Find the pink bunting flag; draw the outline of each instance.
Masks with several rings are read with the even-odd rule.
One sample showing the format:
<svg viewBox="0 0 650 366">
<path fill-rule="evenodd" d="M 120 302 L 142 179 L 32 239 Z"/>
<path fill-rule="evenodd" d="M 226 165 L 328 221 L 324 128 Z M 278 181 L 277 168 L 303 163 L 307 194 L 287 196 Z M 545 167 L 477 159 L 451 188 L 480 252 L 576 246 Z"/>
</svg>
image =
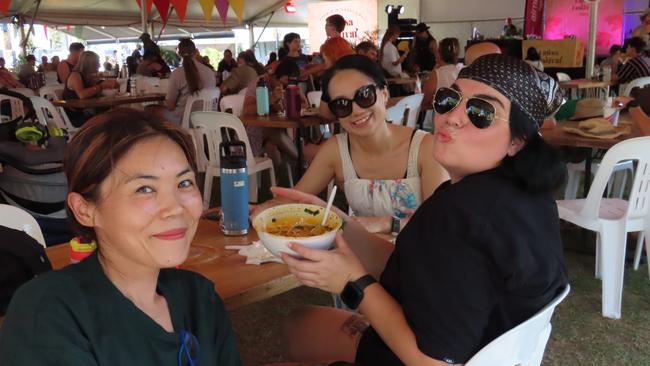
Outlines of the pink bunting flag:
<svg viewBox="0 0 650 366">
<path fill-rule="evenodd" d="M 224 25 L 226 24 L 228 10 L 229 4 L 228 5 L 228 0 L 214 0 L 215 5 L 217 9 L 221 19 Z"/>
<path fill-rule="evenodd" d="M 209 22 L 212 15 L 213 10 L 214 6 L 214 0 L 198 0 L 203 11 L 204 15 L 206 21 Z"/>
<path fill-rule="evenodd" d="M 184 21 L 188 3 L 188 0 L 169 0 L 171 4 L 174 8 L 179 19 L 182 24 Z"/>
<path fill-rule="evenodd" d="M 47 24 L 43 24 L 43 28 L 46 39 L 50 39 L 48 37 Z"/>
<path fill-rule="evenodd" d="M 166 23 L 169 10 L 169 4 L 170 6 L 169 0 L 153 0 L 154 5 L 155 4 L 159 14 L 164 23 Z"/>
</svg>

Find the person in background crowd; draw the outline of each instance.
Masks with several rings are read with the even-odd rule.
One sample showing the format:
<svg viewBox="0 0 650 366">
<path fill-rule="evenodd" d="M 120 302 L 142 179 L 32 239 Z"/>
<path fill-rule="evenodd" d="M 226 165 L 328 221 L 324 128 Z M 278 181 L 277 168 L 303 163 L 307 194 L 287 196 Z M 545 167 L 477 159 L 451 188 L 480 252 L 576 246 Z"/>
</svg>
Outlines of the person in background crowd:
<svg viewBox="0 0 650 366">
<path fill-rule="evenodd" d="M 46 71 L 52 71 L 56 72 L 60 63 L 60 59 L 59 56 L 53 56 L 49 65 L 49 69 Z"/>
<path fill-rule="evenodd" d="M 403 73 L 402 68 L 402 63 L 408 56 L 408 51 L 400 56 L 398 51 L 394 43 L 396 42 L 400 33 L 400 28 L 396 25 L 391 25 L 383 36 L 379 52 L 379 58 L 381 62 L 381 65 L 390 77 L 401 77 Z"/>
<path fill-rule="evenodd" d="M 160 49 L 157 44 L 153 41 L 148 33 L 142 33 L 139 39 L 143 42 L 143 56 L 146 52 L 155 56 L 154 62 L 162 66 L 162 69 L 159 73 L 162 75 L 169 75 L 171 72 L 171 70 L 162 56 Z"/>
<path fill-rule="evenodd" d="M 206 55 L 201 57 L 201 61 L 204 65 L 208 67 L 212 70 L 214 70 L 214 68 L 211 64 L 211 62 L 209 56 Z"/>
<path fill-rule="evenodd" d="M 626 50 L 627 62 L 619 68 L 617 65 L 613 65 L 612 70 L 612 80 L 622 84 L 628 83 L 633 80 L 642 77 L 650 76 L 650 57 L 645 53 L 646 44 L 641 37 L 634 37 L 629 40 Z"/>
<path fill-rule="evenodd" d="M 182 66 L 174 70 L 171 74 L 165 102 L 166 111 L 155 107 L 151 110 L 167 120 L 177 124 L 181 124 L 187 100 L 190 95 L 196 95 L 199 91 L 203 89 L 216 87 L 216 77 L 213 71 L 198 60 L 199 54 L 193 41 L 189 38 L 185 38 L 180 41 L 178 45 L 178 52 L 182 60 Z"/>
<path fill-rule="evenodd" d="M 269 58 L 266 65 L 265 66 L 266 69 L 268 70 L 269 67 L 278 60 L 278 57 L 276 52 L 270 52 L 269 57 Z"/>
<path fill-rule="evenodd" d="M 226 72 L 229 74 L 231 73 L 233 69 L 237 67 L 237 62 L 232 56 L 232 52 L 228 49 L 226 49 L 223 54 L 223 59 L 218 63 L 217 70 L 217 75 L 221 81 L 225 80 L 223 73 Z"/>
<path fill-rule="evenodd" d="M 462 67 L 458 62 L 460 47 L 458 39 L 454 38 L 445 38 L 440 42 L 438 50 L 437 60 L 437 67 L 430 73 L 428 78 L 425 82 L 423 88 L 424 95 L 421 107 L 424 110 L 432 106 L 433 98 L 437 90 L 444 87 L 449 88 L 455 81 Z"/>
<path fill-rule="evenodd" d="M 511 16 L 506 19 L 506 23 L 504 26 L 502 30 L 502 36 L 507 37 L 513 37 L 519 35 L 519 32 L 515 25 L 513 24 Z"/>
<path fill-rule="evenodd" d="M 428 31 L 429 27 L 424 23 L 418 23 L 415 28 L 415 37 L 411 49 L 411 57 L 409 60 L 411 70 L 415 72 L 430 71 L 436 66 L 436 56 L 433 52 L 432 54 L 430 45 L 435 39 Z"/>
<path fill-rule="evenodd" d="M 254 66 L 257 62 L 255 58 L 251 58 L 250 53 L 244 52 L 240 52 L 237 57 L 237 67 L 233 69 L 229 77 L 221 84 L 220 88 L 222 95 L 232 94 L 236 94 L 250 85 L 250 83 L 258 80 L 259 75 Z"/>
<path fill-rule="evenodd" d="M 36 59 L 34 55 L 29 55 L 26 57 L 26 61 L 20 68 L 18 74 L 18 78 L 21 83 L 27 86 L 31 85 L 30 84 L 30 80 L 36 73 L 35 65 L 36 63 Z"/>
<path fill-rule="evenodd" d="M 248 49 L 244 51 L 243 52 L 247 55 L 246 60 L 247 64 L 255 69 L 259 77 L 260 76 L 266 74 L 266 71 L 263 64 L 258 61 L 254 52 L 252 49 Z"/>
<path fill-rule="evenodd" d="M 69 54 L 66 60 L 62 61 L 57 68 L 58 81 L 63 84 L 67 81 L 69 73 L 70 73 L 77 63 L 81 54 L 85 50 L 85 46 L 80 43 L 76 42 L 70 44 L 69 49 Z"/>
<path fill-rule="evenodd" d="M 166 73 L 167 69 L 159 63 L 159 59 L 157 55 L 148 50 L 145 53 L 141 61 L 137 67 L 136 74 L 149 77 L 167 77 L 170 75 Z"/>
<path fill-rule="evenodd" d="M 502 54 L 501 49 L 495 44 L 491 42 L 481 42 L 472 45 L 466 49 L 464 59 L 464 66 L 470 66 L 475 60 L 481 56 L 489 54 Z"/>
<path fill-rule="evenodd" d="M 103 89 L 114 89 L 120 87 L 116 80 L 102 80 L 98 79 L 98 74 L 100 66 L 100 59 L 98 55 L 91 51 L 84 51 L 79 58 L 78 62 L 70 73 L 66 81 L 62 96 L 62 100 L 70 100 L 94 98 L 100 96 Z M 75 127 L 80 127 L 88 118 L 92 117 L 93 111 L 89 110 L 81 110 L 69 108 L 65 108 L 67 114 L 70 120 Z"/>
<path fill-rule="evenodd" d="M 550 76 L 541 74 L 521 60 L 501 55 L 485 55 L 463 70 L 452 88 L 440 90 L 436 96 L 435 143 L 432 150 L 434 159 L 448 171 L 451 179 L 441 184 L 413 215 L 407 226 L 399 233 L 395 245 L 368 233 L 342 211 L 337 212 L 346 224 L 342 234 L 337 234 L 335 248 L 331 250 L 311 249 L 294 243 L 288 244 L 299 256 L 281 255 L 292 274 L 305 285 L 341 295 L 344 303 L 362 315 L 330 307 L 312 307 L 300 309 L 289 317 L 284 336 L 288 357 L 291 361 L 316 362 L 344 361 L 362 365 L 435 365 L 466 364 L 474 354 L 499 336 L 531 317 L 563 292 L 568 284 L 557 207 L 553 194 L 566 180 L 566 166 L 557 152 L 543 140 L 538 131 L 543 119 L 558 109 L 563 99 L 558 85 Z M 286 188 L 274 188 L 273 194 L 300 202 L 324 205 L 323 201 L 312 195 Z M 355 93 L 350 76 L 349 89 L 337 89 L 332 97 L 350 98 Z M 373 85 L 377 81 L 367 80 L 357 85 Z M 355 105 L 352 113 L 359 113 L 361 108 Z M 382 161 L 382 167 L 391 167 Z"/>
<path fill-rule="evenodd" d="M 105 57 L 105 61 L 103 64 L 104 71 L 112 71 L 113 67 L 113 65 L 109 56 L 107 56 Z"/>
<path fill-rule="evenodd" d="M 635 27 L 632 33 L 632 37 L 639 37 L 645 42 L 646 46 L 650 45 L 650 9 L 646 9 L 640 17 L 641 23 L 639 26 Z"/>
<path fill-rule="evenodd" d="M 622 59 L 622 47 L 619 45 L 611 45 L 609 52 L 609 56 L 603 60 L 600 64 L 601 68 L 608 66 L 614 70 L 614 64 L 616 64 L 616 70 L 621 66 L 622 62 L 621 57 Z"/>
<path fill-rule="evenodd" d="M 136 60 L 136 58 L 132 56 L 128 56 L 125 61 L 129 77 L 130 76 L 135 75 L 137 71 L 139 65 Z"/>
<path fill-rule="evenodd" d="M 301 39 L 299 34 L 295 33 L 288 33 L 284 36 L 283 43 L 283 47 L 286 51 L 286 55 L 279 61 L 287 61 L 295 63 L 301 71 L 304 70 L 306 66 L 309 62 L 307 56 L 302 53 Z"/>
<path fill-rule="evenodd" d="M 543 72 L 544 70 L 544 66 L 541 60 L 541 57 L 535 47 L 529 47 L 527 50 L 527 55 L 525 59 L 525 63 L 526 62 L 536 69 Z"/>
<path fill-rule="evenodd" d="M 44 55 L 44 56 L 41 57 L 41 63 L 38 67 L 38 72 L 45 72 L 49 70 L 50 65 L 48 62 L 48 57 Z"/>
<path fill-rule="evenodd" d="M 369 41 L 363 41 L 358 44 L 355 48 L 356 55 L 357 54 L 362 55 L 367 57 L 373 61 L 373 62 L 377 62 L 378 60 L 378 51 L 377 47 L 373 42 Z"/>
<path fill-rule="evenodd" d="M 14 78 L 14 77 L 5 66 L 6 62 L 4 58 L 0 56 L 0 86 L 8 88 L 15 88 L 24 87 L 24 85 Z"/>
<path fill-rule="evenodd" d="M 318 75 L 330 67 L 340 58 L 347 55 L 354 54 L 354 51 L 350 43 L 341 37 L 341 33 L 344 31 L 346 23 L 344 18 L 339 14 L 334 14 L 327 17 L 326 20 L 325 28 L 327 39 L 320 47 L 320 54 L 323 58 L 324 63 L 318 64 L 311 64 L 301 72 L 301 77 L 305 77 L 311 75 Z"/>
<path fill-rule="evenodd" d="M 191 137 L 181 128 L 154 118 L 149 114 L 130 109 L 119 109 L 95 117 L 78 131 L 67 146 L 64 167 L 68 185 L 67 217 L 84 242 L 96 241 L 97 250 L 81 262 L 39 276 L 22 287 L 15 293 L 0 332 L 0 363 L 4 366 L 40 365 L 202 365 L 241 366 L 235 335 L 223 301 L 215 291 L 213 283 L 196 272 L 177 269 L 187 258 L 202 211 L 201 193 L 197 187 L 195 151 Z"/>
<path fill-rule="evenodd" d="M 627 107 L 630 115 L 640 130 L 642 136 L 650 136 L 650 87 L 648 86 L 641 88 L 636 88 L 633 92 L 633 96 L 621 96 L 614 99 L 612 107 Z"/>
</svg>

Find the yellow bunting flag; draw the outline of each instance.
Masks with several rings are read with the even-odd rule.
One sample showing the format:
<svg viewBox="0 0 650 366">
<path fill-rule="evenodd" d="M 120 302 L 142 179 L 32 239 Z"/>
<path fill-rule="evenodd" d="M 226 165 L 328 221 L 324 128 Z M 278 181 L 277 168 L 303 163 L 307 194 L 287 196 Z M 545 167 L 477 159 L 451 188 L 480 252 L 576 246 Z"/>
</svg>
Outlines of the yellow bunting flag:
<svg viewBox="0 0 650 366">
<path fill-rule="evenodd" d="M 229 0 L 229 3 L 231 7 L 235 13 L 238 19 L 238 22 L 241 23 L 243 17 L 243 13 L 245 0 Z"/>
<path fill-rule="evenodd" d="M 213 0 L 198 0 L 200 4 L 204 14 L 205 18 L 205 20 L 209 22 L 215 5 Z"/>
<path fill-rule="evenodd" d="M 179 19 L 181 23 L 185 21 L 184 20 L 186 13 L 188 2 L 188 0 L 170 0 L 171 5 L 173 6 Z"/>
</svg>

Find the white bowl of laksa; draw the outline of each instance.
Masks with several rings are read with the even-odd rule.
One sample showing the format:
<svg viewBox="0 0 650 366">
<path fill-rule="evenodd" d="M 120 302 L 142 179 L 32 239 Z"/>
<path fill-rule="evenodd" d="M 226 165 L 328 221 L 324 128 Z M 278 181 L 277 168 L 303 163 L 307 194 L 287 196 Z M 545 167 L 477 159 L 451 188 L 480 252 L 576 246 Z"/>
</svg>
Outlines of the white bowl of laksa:
<svg viewBox="0 0 650 366">
<path fill-rule="evenodd" d="M 287 244 L 293 242 L 309 248 L 328 249 L 332 246 L 337 231 L 341 228 L 342 220 L 333 210 L 329 212 L 325 225 L 321 225 L 325 209 L 319 206 L 306 204 L 285 204 L 268 208 L 256 216 L 252 224 L 263 244 L 270 252 L 279 257 L 279 252 L 284 252 L 293 256 L 300 256 L 292 250 L 288 248 Z"/>
</svg>

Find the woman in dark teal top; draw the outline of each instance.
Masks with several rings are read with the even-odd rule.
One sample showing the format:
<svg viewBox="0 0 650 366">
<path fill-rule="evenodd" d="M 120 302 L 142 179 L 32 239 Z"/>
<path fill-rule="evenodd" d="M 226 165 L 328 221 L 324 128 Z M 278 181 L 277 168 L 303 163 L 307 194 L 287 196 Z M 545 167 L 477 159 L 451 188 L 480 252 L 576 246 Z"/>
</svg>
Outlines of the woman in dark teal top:
<svg viewBox="0 0 650 366">
<path fill-rule="evenodd" d="M 65 163 L 69 192 L 67 205 L 70 222 L 84 241 L 97 240 L 98 250 L 84 261 L 39 277 L 20 288 L 13 298 L 0 334 L 0 365 L 28 365 L 241 365 L 233 331 L 222 302 L 214 290 L 214 285 L 199 274 L 174 268 L 185 262 L 202 210 L 200 194 L 196 186 L 194 149 L 190 138 L 179 128 L 132 110 L 118 110 L 91 119 L 77 133 L 68 147 Z"/>
</svg>

